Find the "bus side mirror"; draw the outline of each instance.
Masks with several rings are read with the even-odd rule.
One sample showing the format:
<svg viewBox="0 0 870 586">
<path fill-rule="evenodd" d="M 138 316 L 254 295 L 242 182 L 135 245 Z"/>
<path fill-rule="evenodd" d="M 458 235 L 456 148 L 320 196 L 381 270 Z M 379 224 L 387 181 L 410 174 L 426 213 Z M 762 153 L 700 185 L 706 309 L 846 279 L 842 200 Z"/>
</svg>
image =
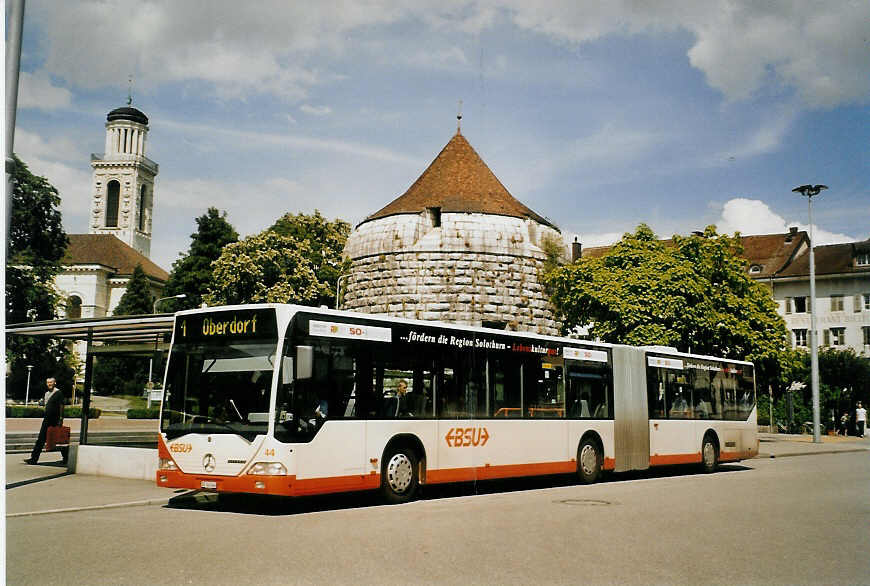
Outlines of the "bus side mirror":
<svg viewBox="0 0 870 586">
<path fill-rule="evenodd" d="M 313 346 L 296 346 L 297 367 L 296 378 L 300 380 L 312 378 L 313 368 Z"/>
</svg>

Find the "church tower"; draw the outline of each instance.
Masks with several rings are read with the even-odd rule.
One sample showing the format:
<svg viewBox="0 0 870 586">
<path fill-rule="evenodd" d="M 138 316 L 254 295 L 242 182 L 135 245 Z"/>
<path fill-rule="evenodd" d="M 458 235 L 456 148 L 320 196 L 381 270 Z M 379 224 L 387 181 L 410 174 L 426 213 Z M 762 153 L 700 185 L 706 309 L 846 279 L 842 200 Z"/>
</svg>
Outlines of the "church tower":
<svg viewBox="0 0 870 586">
<path fill-rule="evenodd" d="M 146 139 L 148 131 L 148 118 L 143 112 L 131 106 L 128 98 L 128 105 L 112 110 L 107 116 L 104 155 L 92 154 L 93 181 L 89 228 L 89 234 L 109 234 L 113 235 L 146 257 L 150 257 L 152 226 L 152 213 L 154 202 L 154 182 L 159 166 L 145 156 Z"/>
</svg>

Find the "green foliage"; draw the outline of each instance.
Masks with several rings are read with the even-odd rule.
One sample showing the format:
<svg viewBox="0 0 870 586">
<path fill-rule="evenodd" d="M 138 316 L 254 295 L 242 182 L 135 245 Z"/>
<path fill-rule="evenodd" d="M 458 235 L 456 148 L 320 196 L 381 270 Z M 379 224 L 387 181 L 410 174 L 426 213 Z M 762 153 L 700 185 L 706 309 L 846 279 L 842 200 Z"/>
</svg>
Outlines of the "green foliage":
<svg viewBox="0 0 870 586">
<path fill-rule="evenodd" d="M 212 263 L 219 258 L 224 247 L 229 244 L 238 241 L 238 233 L 226 219 L 226 212 L 222 212 L 211 206 L 204 215 L 196 218 L 197 232 L 191 235 L 191 243 L 189 251 L 174 262 L 172 270 L 163 293 L 166 297 L 184 293 L 186 297 L 182 299 L 172 299 L 161 302 L 161 309 L 171 312 L 200 307 L 212 276 Z"/>
<path fill-rule="evenodd" d="M 141 394 L 148 379 L 148 358 L 140 356 L 113 356 L 102 354 L 96 358 L 93 374 L 93 386 L 100 394 L 109 395 L 125 394 L 130 395 Z M 114 310 L 114 315 L 125 315 L 148 314 L 152 312 L 153 302 L 147 277 L 141 266 L 137 264 L 127 285 L 127 289 Z M 155 364 L 155 372 L 160 372 Z"/>
<path fill-rule="evenodd" d="M 313 215 L 287 213 L 276 221 L 269 230 L 283 236 L 288 236 L 300 243 L 308 245 L 300 249 L 310 262 L 317 278 L 319 292 L 317 298 L 310 304 L 334 306 L 338 277 L 348 271 L 350 261 L 343 256 L 343 250 L 351 229 L 350 223 L 340 219 L 331 221 L 323 217 L 317 209 Z"/>
<path fill-rule="evenodd" d="M 566 263 L 566 252 L 563 243 L 558 237 L 546 236 L 542 240 L 541 247 L 545 255 L 545 259 L 543 265 L 543 273 L 548 274 Z"/>
<path fill-rule="evenodd" d="M 210 305 L 222 305 L 265 302 L 315 304 L 319 298 L 328 294 L 329 289 L 317 280 L 315 268 L 309 259 L 310 253 L 308 242 L 300 242 L 289 236 L 282 236 L 269 230 L 225 247 L 219 259 L 214 263 L 212 281 L 204 299 Z"/>
<path fill-rule="evenodd" d="M 113 311 L 113 315 L 129 315 L 148 314 L 152 313 L 154 299 L 150 291 L 149 281 L 142 268 L 141 264 L 137 264 L 127 284 L 126 291 Z"/>
<path fill-rule="evenodd" d="M 5 413 L 7 418 L 43 418 L 45 412 L 44 407 L 30 406 L 6 405 Z M 76 419 L 81 417 L 82 409 L 79 407 L 68 406 L 64 408 L 64 418 L 69 418 Z M 100 417 L 102 410 L 95 408 L 89 408 L 89 419 L 96 419 Z"/>
<path fill-rule="evenodd" d="M 158 407 L 155 409 L 127 409 L 127 419 L 158 419 L 160 411 Z"/>
<path fill-rule="evenodd" d="M 844 411 L 852 418 L 857 401 L 861 401 L 866 406 L 870 400 L 870 361 L 857 355 L 853 349 L 821 348 L 818 353 L 820 382 L 819 389 L 820 420 L 823 426 L 832 427 L 832 419 L 837 422 Z M 792 382 L 804 383 L 804 388 L 791 393 L 795 423 L 800 424 L 812 420 L 812 398 L 810 356 L 809 352 L 801 350 L 793 350 L 789 367 L 784 370 L 784 377 L 788 382 L 783 386 L 788 387 Z M 777 421 L 788 422 L 786 392 L 781 392 L 775 403 L 775 417 Z"/>
<path fill-rule="evenodd" d="M 45 178 L 33 175 L 22 161 L 13 155 L 11 178 L 13 185 L 5 289 L 6 296 L 5 311 L 6 323 L 49 320 L 58 318 L 58 307 L 63 300 L 53 284 L 54 277 L 61 271 L 61 263 L 68 241 L 63 229 L 59 207 L 61 200 L 57 191 Z M 7 336 L 6 357 L 7 361 L 6 398 L 24 399 L 26 392 L 28 374 L 27 365 L 32 365 L 30 397 L 41 397 L 45 391 L 44 380 L 51 376 L 56 378 L 61 389 L 70 389 L 74 379 L 71 354 L 66 346 L 48 338 L 33 338 L 21 336 Z"/>
<path fill-rule="evenodd" d="M 786 346 L 786 329 L 767 290 L 746 275 L 739 236 L 718 235 L 712 225 L 702 235 L 674 236 L 670 243 L 661 242 L 648 226 L 642 224 L 632 233 L 628 233 L 604 255 L 598 258 L 585 258 L 545 274 L 545 282 L 566 329 L 579 325 L 590 325 L 590 334 L 605 341 L 638 345 L 650 344 L 672 346 L 682 351 L 756 362 L 759 388 L 766 388 L 767 381 L 779 382 L 781 355 Z"/>
</svg>

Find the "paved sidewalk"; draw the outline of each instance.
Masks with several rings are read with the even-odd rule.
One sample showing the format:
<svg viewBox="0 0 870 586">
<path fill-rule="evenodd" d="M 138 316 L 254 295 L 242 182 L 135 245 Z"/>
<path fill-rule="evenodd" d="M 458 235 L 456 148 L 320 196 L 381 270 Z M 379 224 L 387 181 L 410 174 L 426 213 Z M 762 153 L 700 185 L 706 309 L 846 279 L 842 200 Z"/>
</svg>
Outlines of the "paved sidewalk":
<svg viewBox="0 0 870 586">
<path fill-rule="evenodd" d="M 38 465 L 23 464 L 24 454 L 6 454 L 6 495 L 7 517 L 47 514 L 68 511 L 127 506 L 162 505 L 171 498 L 188 491 L 158 487 L 152 480 L 134 480 L 76 474 L 68 474 L 57 452 L 43 453 Z M 841 452 L 870 451 L 870 438 L 848 438 L 824 436 L 821 444 L 813 444 L 811 436 L 760 433 L 760 458 L 778 458 L 796 456 L 829 454 Z"/>
<path fill-rule="evenodd" d="M 6 454 L 6 515 L 10 517 L 95 508 L 105 508 L 154 504 L 164 504 L 177 493 L 174 489 L 158 487 L 154 481 L 124 479 L 68 473 L 58 452 L 42 453 L 38 465 L 29 465 L 22 462 L 25 456 L 21 454 Z"/>
</svg>

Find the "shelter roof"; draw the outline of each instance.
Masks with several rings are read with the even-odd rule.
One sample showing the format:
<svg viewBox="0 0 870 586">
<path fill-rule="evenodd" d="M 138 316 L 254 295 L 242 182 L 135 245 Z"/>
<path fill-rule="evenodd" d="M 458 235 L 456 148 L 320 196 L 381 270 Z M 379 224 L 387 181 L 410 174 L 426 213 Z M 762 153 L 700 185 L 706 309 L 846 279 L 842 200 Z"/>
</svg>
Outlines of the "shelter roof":
<svg viewBox="0 0 870 586">
<path fill-rule="evenodd" d="M 152 261 L 116 237 L 110 234 L 68 234 L 69 242 L 62 264 L 67 266 L 74 265 L 98 264 L 115 269 L 116 275 L 132 275 L 136 265 L 141 264 L 146 275 L 161 282 L 166 282 L 169 276 L 167 272 Z"/>
<path fill-rule="evenodd" d="M 461 133 L 457 132 L 422 174 L 405 193 L 365 219 L 362 223 L 397 214 L 418 214 L 429 208 L 440 208 L 443 213 L 480 213 L 532 219 L 539 223 L 558 229 L 553 223 L 533 211 L 511 195 Z"/>
<path fill-rule="evenodd" d="M 141 315 L 59 320 L 6 324 L 6 334 L 34 336 L 44 336 L 66 340 L 87 340 L 90 334 L 92 341 L 111 342 L 153 342 L 171 334 L 173 325 L 174 314 L 147 314 Z"/>
</svg>

